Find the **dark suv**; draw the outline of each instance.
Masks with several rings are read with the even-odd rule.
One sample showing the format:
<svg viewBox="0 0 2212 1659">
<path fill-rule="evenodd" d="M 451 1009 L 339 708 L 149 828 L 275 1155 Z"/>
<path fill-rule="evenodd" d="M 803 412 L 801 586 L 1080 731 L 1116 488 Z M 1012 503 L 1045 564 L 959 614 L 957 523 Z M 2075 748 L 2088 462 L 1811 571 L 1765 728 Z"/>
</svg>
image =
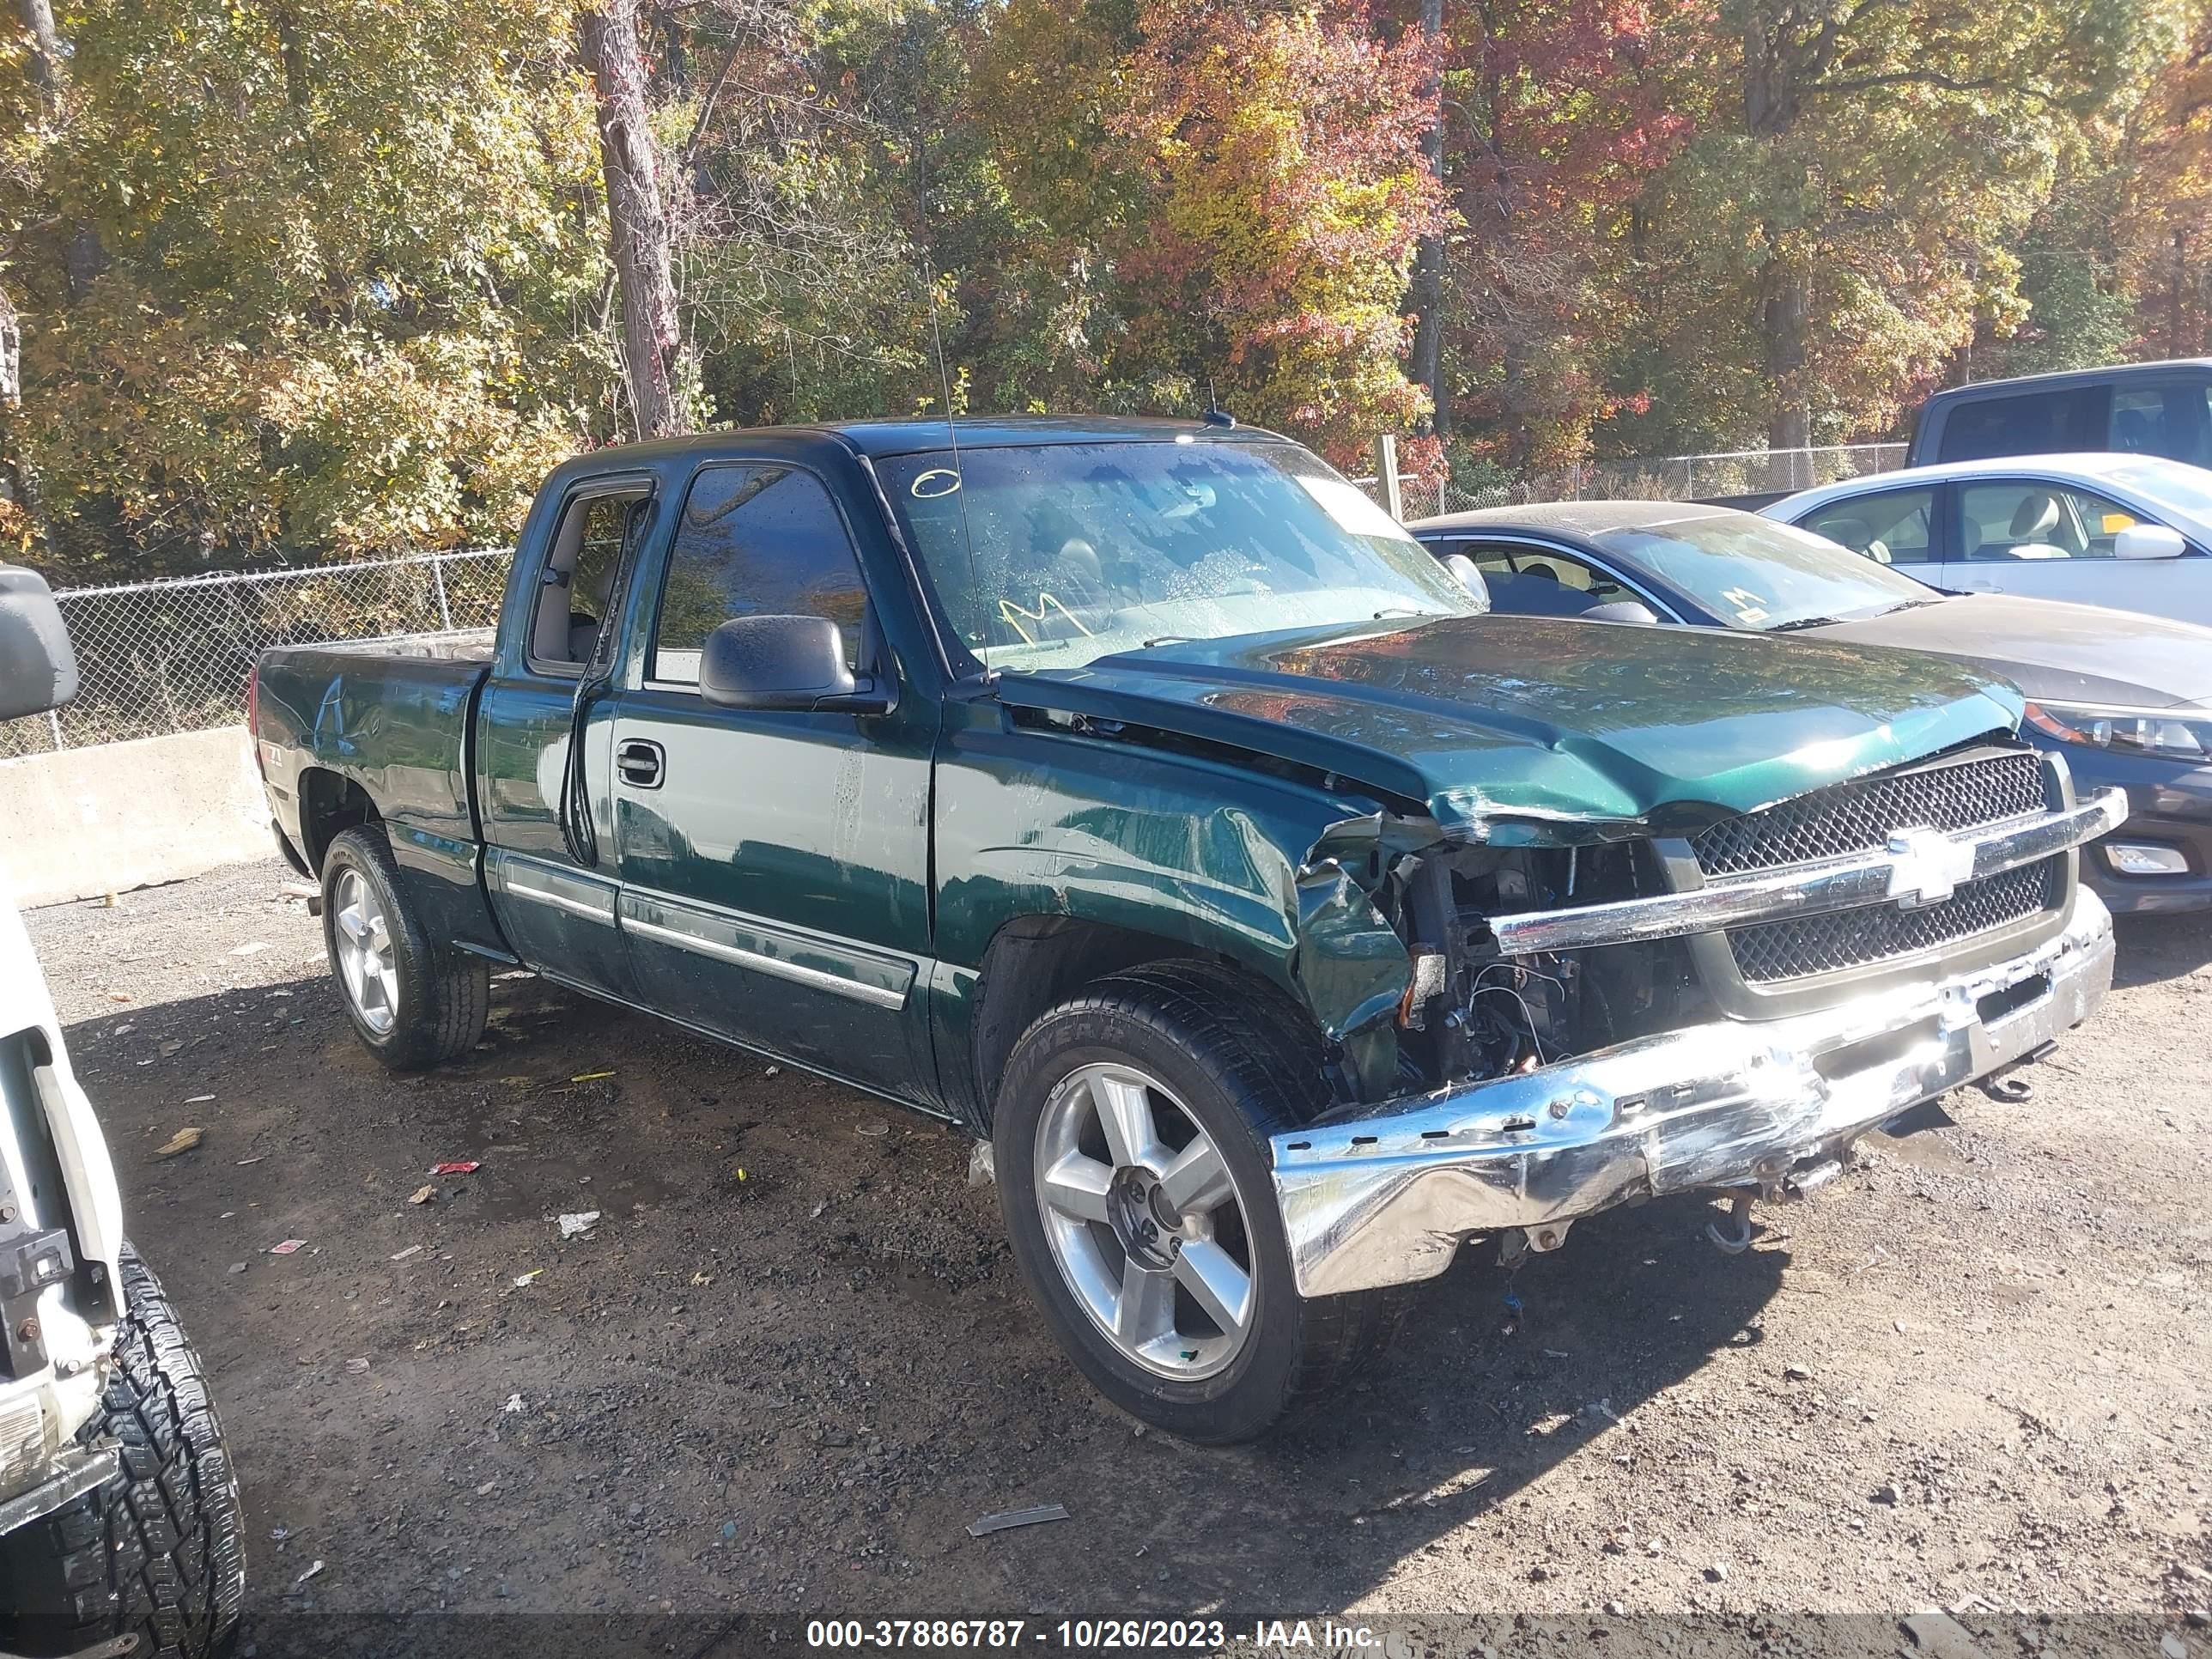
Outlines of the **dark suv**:
<svg viewBox="0 0 2212 1659">
<path fill-rule="evenodd" d="M 2018 455 L 2106 451 L 2148 454 L 2212 468 L 2212 358 L 2112 366 L 1972 384 L 1933 393 L 1918 410 L 1905 464 L 1909 466 Z"/>
</svg>

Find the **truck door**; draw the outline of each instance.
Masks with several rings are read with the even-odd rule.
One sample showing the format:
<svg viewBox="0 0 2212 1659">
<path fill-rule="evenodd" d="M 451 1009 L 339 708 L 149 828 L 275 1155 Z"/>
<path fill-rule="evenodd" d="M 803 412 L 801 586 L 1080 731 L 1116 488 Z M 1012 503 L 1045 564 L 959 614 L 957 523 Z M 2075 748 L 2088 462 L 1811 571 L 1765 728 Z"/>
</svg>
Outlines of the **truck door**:
<svg viewBox="0 0 2212 1659">
<path fill-rule="evenodd" d="M 744 711 L 708 706 L 697 693 L 699 653 L 708 634 L 728 617 L 809 613 L 836 623 L 855 668 L 896 678 L 876 624 L 854 539 L 830 489 L 807 467 L 766 457 L 704 465 L 690 481 L 653 591 L 640 592 L 646 647 L 632 687 L 620 696 L 611 733 L 623 925 L 647 1005 L 744 1043 L 897 1096 L 924 1099 L 933 1091 L 921 978 L 929 951 L 927 819 L 936 703 L 908 692 L 886 713 Z"/>
<path fill-rule="evenodd" d="M 561 823 L 574 693 L 601 627 L 619 625 L 608 612 L 611 589 L 626 547 L 642 528 L 653 499 L 650 477 L 601 475 L 578 481 L 559 499 L 550 530 L 523 538 L 522 553 L 534 566 L 514 578 L 526 595 L 521 627 L 508 626 L 480 700 L 476 766 L 489 890 L 501 927 L 524 962 L 545 975 L 602 994 L 632 1000 L 635 984 L 617 922 L 617 883 L 607 787 L 614 708 L 605 697 L 592 708 L 584 731 L 583 796 L 595 823 L 599 863 L 580 863 Z"/>
</svg>

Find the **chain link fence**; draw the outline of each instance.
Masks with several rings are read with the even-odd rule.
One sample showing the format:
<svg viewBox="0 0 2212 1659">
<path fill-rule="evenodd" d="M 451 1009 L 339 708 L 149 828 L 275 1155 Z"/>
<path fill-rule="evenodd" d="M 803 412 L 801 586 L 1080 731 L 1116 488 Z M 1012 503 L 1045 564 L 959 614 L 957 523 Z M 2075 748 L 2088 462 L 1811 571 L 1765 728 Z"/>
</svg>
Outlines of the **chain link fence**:
<svg viewBox="0 0 2212 1659">
<path fill-rule="evenodd" d="M 1903 465 L 1906 446 L 1901 443 L 1869 443 L 1775 451 L 1759 450 L 1593 462 L 1482 489 L 1469 489 L 1451 482 L 1411 476 L 1401 477 L 1402 514 L 1408 521 L 1439 514 L 1501 506 L 1576 500 L 1723 500 L 1779 496 L 1815 486 L 1893 469 Z M 1356 481 L 1381 500 L 1378 481 L 1364 477 Z"/>
<path fill-rule="evenodd" d="M 504 549 L 435 553 L 350 564 L 191 577 L 68 591 L 57 595 L 74 647 L 82 686 L 73 703 L 50 714 L 0 723 L 0 757 L 219 726 L 242 720 L 247 675 L 260 650 L 270 646 L 392 639 L 488 628 L 495 623 L 512 555 Z"/>
</svg>

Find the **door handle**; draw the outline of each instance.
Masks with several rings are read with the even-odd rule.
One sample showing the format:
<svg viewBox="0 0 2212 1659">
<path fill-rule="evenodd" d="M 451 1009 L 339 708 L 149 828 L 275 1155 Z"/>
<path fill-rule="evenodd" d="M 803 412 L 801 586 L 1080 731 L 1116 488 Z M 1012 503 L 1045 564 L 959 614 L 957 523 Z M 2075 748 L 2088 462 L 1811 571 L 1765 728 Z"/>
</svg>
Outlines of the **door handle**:
<svg viewBox="0 0 2212 1659">
<path fill-rule="evenodd" d="M 648 740 L 634 738 L 623 741 L 616 748 L 615 761 L 617 773 L 624 782 L 639 788 L 656 788 L 661 784 L 665 763 L 665 753 L 660 744 Z"/>
</svg>

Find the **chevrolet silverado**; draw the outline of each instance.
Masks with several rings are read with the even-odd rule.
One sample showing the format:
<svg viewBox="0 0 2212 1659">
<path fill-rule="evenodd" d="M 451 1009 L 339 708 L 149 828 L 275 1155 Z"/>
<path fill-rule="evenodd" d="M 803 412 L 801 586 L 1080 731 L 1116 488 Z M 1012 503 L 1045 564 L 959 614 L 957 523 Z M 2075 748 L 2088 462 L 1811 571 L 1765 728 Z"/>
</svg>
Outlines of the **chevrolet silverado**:
<svg viewBox="0 0 2212 1659">
<path fill-rule="evenodd" d="M 1709 1193 L 1730 1202 L 1729 1241 L 1747 1238 L 1749 1204 L 1817 1188 L 1864 1133 L 1920 1102 L 2035 1056 L 2096 1006 L 2112 973 L 2110 916 L 2076 879 L 2076 848 L 2118 823 L 2118 794 L 2077 800 L 2062 760 L 2021 743 L 2017 694 L 1971 665 L 1910 653 L 1745 635 L 1489 615 L 1479 574 L 1436 561 L 1353 486 L 1295 443 L 1221 422 L 1034 419 L 895 422 L 717 434 L 594 453 L 554 471 L 526 521 L 495 635 L 383 648 L 282 648 L 259 661 L 250 721 L 284 854 L 321 883 L 328 953 L 361 1042 L 396 1069 L 465 1055 L 483 1031 L 490 969 L 508 964 L 875 1092 L 988 1138 L 1011 1243 L 1048 1326 L 1097 1388 L 1137 1416 L 1201 1441 L 1243 1439 L 1317 1401 L 1389 1340 L 1413 1288 L 1482 1237 L 1510 1255 L 1558 1248 L 1577 1218 L 1658 1193 Z"/>
</svg>

